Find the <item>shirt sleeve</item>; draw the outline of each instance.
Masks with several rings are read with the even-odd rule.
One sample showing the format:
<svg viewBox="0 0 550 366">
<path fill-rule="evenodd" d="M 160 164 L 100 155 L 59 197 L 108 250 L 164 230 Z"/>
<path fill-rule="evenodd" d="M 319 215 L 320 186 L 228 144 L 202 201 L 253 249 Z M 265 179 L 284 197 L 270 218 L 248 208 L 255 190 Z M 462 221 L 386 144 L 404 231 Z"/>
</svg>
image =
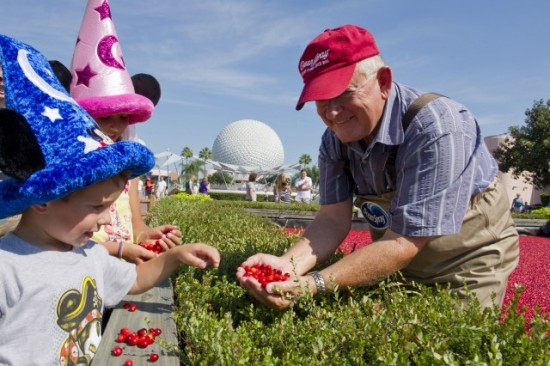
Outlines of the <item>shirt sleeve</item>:
<svg viewBox="0 0 550 366">
<path fill-rule="evenodd" d="M 342 202 L 352 197 L 356 186 L 352 177 L 347 156 L 343 156 L 343 150 L 341 144 L 333 132 L 327 129 L 323 135 L 319 153 L 318 164 L 319 168 L 320 180 L 319 184 L 320 204 L 324 205 Z"/>
<path fill-rule="evenodd" d="M 105 285 L 104 306 L 109 307 L 114 306 L 120 302 L 124 296 L 126 296 L 132 287 L 136 280 L 137 276 L 136 268 L 135 264 L 124 261 L 108 254 L 106 249 L 101 245 L 94 245 L 95 249 L 102 254 L 97 256 L 102 262 L 105 268 L 104 281 Z"/>
<path fill-rule="evenodd" d="M 480 181 L 475 172 L 484 167 L 479 157 L 479 151 L 485 147 L 476 122 L 472 115 L 463 106 L 444 97 L 431 103 L 420 111 L 407 131 L 406 141 L 400 146 L 397 163 L 397 191 L 391 207 L 391 229 L 398 233 L 414 236 L 432 236 L 453 234 L 459 231 L 473 191 L 472 187 Z M 487 162 L 487 172 L 491 167 L 490 162 Z M 492 178 L 487 174 L 490 182 Z"/>
</svg>

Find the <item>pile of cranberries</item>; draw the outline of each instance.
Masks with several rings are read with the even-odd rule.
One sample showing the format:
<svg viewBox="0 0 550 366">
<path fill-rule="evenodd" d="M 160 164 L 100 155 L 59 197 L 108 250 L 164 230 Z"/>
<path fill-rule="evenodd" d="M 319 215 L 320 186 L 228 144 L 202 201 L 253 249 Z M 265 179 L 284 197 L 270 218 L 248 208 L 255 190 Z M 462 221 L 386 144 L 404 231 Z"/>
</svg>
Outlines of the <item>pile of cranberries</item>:
<svg viewBox="0 0 550 366">
<path fill-rule="evenodd" d="M 138 245 L 144 248 L 157 254 L 158 254 L 162 253 L 163 249 L 163 248 L 160 244 L 159 240 L 158 240 L 153 244 L 154 243 L 149 244 L 142 242 L 141 241 Z"/>
<path fill-rule="evenodd" d="M 142 328 L 137 331 L 132 332 L 129 328 L 123 327 L 120 331 L 116 339 L 117 343 L 124 343 L 129 346 L 137 346 L 140 348 L 145 348 L 154 343 L 157 336 L 159 336 L 162 332 L 160 328 Z"/>
<path fill-rule="evenodd" d="M 254 278 L 259 281 L 263 288 L 269 283 L 272 282 L 279 282 L 287 280 L 290 276 L 289 272 L 283 274 L 281 270 L 271 268 L 271 265 L 265 264 L 255 264 L 253 265 L 244 267 L 245 272 L 244 276 L 246 277 L 250 276 Z"/>
<path fill-rule="evenodd" d="M 120 329 L 119 333 L 116 338 L 116 342 L 120 343 L 124 343 L 128 346 L 136 346 L 140 348 L 146 348 L 155 342 L 156 337 L 162 334 L 161 328 L 142 328 L 136 331 L 131 331 L 129 328 L 125 327 Z M 112 355 L 118 357 L 123 354 L 123 349 L 117 345 L 112 348 Z M 159 355 L 156 353 L 151 353 L 149 356 L 149 361 L 155 362 L 159 359 Z M 123 365 L 132 365 L 132 360 L 127 360 Z"/>
</svg>

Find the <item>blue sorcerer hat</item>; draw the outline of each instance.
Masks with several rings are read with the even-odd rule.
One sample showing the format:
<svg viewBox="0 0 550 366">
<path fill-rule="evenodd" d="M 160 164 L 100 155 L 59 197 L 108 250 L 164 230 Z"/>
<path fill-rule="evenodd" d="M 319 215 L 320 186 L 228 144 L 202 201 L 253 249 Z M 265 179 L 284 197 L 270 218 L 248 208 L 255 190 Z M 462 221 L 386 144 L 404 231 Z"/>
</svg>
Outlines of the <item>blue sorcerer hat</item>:
<svg viewBox="0 0 550 366">
<path fill-rule="evenodd" d="M 63 197 L 74 191 L 114 176 L 124 171 L 130 171 L 132 178 L 148 172 L 154 166 L 154 154 L 138 142 L 124 141 L 114 143 L 102 133 L 94 120 L 70 96 L 57 79 L 45 57 L 33 48 L 19 41 L 0 34 L 0 58 L 2 62 L 6 109 L 0 109 L 0 169 L 10 178 L 0 182 L 0 218 L 4 218 L 21 212 L 33 205 L 49 202 Z"/>
</svg>

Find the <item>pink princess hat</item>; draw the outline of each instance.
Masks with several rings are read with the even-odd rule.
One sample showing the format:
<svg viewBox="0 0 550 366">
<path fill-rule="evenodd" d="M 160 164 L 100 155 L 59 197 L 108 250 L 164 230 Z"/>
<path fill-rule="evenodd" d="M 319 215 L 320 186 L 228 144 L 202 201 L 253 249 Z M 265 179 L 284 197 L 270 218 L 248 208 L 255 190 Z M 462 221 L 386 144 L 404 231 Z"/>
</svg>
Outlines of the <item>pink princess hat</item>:
<svg viewBox="0 0 550 366">
<path fill-rule="evenodd" d="M 73 97 L 92 117 L 96 118 L 118 113 L 128 113 L 130 125 L 148 120 L 154 109 L 154 103 L 148 98 L 136 93 L 132 81 L 125 64 L 113 21 L 109 4 L 107 0 L 88 0 L 86 9 L 79 33 L 71 65 L 72 80 L 70 86 L 70 92 Z"/>
</svg>

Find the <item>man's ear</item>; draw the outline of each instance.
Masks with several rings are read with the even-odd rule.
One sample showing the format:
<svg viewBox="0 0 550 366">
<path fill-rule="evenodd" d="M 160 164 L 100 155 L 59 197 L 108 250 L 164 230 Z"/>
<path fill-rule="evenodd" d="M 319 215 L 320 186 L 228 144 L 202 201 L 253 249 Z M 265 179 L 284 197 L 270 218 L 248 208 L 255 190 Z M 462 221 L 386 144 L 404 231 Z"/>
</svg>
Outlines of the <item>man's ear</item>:
<svg viewBox="0 0 550 366">
<path fill-rule="evenodd" d="M 385 66 L 378 70 L 378 77 L 377 77 L 380 89 L 385 100 L 388 98 L 392 87 L 392 80 L 393 80 L 391 67 Z"/>
</svg>

